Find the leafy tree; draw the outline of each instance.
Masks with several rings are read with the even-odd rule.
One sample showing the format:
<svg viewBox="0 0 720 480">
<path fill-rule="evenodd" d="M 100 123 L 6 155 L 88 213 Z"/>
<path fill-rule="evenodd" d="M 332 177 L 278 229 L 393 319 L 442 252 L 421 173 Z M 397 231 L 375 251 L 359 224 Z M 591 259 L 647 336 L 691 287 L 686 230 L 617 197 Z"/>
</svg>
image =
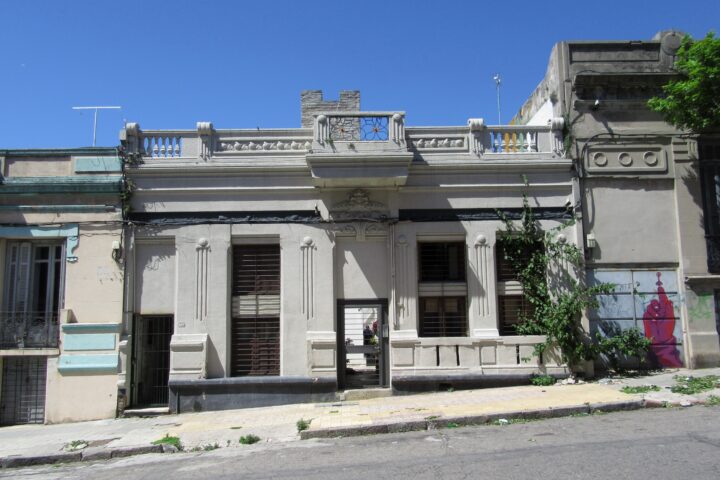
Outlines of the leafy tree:
<svg viewBox="0 0 720 480">
<path fill-rule="evenodd" d="M 648 101 L 648 106 L 663 115 L 667 122 L 681 129 L 687 129 L 698 133 L 720 127 L 720 38 L 715 38 L 711 31 L 704 39 L 697 41 L 688 36 L 684 38 L 677 53 L 674 69 L 680 78 L 670 80 L 663 88 L 664 96 L 654 97 Z"/>
</svg>

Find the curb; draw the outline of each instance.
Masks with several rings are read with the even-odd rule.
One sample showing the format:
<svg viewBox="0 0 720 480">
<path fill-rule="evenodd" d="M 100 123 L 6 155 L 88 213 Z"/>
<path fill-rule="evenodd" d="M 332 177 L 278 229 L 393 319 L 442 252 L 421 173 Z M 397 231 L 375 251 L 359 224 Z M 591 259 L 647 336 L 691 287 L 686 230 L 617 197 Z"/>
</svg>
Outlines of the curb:
<svg viewBox="0 0 720 480">
<path fill-rule="evenodd" d="M 80 452 L 73 452 L 34 456 L 12 456 L 0 458 L 0 468 L 14 468 L 31 466 L 86 461 L 103 460 L 152 453 L 164 453 L 163 445 L 144 445 L 142 446 L 121 447 L 112 449 L 94 448 L 89 448 Z"/>
<path fill-rule="evenodd" d="M 451 424 L 455 426 L 464 426 L 485 425 L 501 419 L 545 419 L 568 416 L 578 414 L 589 414 L 597 412 L 609 412 L 635 410 L 649 407 L 643 399 L 614 402 L 593 403 L 574 406 L 505 412 L 479 415 L 442 417 L 434 419 L 424 420 L 391 422 L 351 427 L 337 427 L 314 430 L 310 429 L 300 432 L 301 440 L 317 438 L 326 438 L 360 436 L 378 434 L 436 430 L 446 428 Z"/>
</svg>

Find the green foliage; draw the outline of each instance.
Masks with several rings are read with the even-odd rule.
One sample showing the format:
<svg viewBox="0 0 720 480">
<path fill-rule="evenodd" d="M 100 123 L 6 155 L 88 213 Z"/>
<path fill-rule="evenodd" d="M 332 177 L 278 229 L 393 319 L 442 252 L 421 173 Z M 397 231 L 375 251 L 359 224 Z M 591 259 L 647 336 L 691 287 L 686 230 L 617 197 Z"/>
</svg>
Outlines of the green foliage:
<svg viewBox="0 0 720 480">
<path fill-rule="evenodd" d="M 310 419 L 306 420 L 302 418 L 296 422 L 297 432 L 301 432 L 308 429 L 312 420 L 313 419 Z"/>
<path fill-rule="evenodd" d="M 622 387 L 621 392 L 628 394 L 635 394 L 646 393 L 652 391 L 659 391 L 662 389 L 655 385 L 642 385 L 640 386 L 626 386 Z"/>
<path fill-rule="evenodd" d="M 167 433 L 163 438 L 150 442 L 154 445 L 164 445 L 162 444 L 170 445 L 176 448 L 180 451 L 184 449 L 179 437 L 175 436 L 171 436 Z"/>
<path fill-rule="evenodd" d="M 260 437 L 257 436 L 253 434 L 247 434 L 249 435 L 241 436 L 239 439 L 239 443 L 243 445 L 250 445 L 256 443 L 260 441 Z"/>
<path fill-rule="evenodd" d="M 662 114 L 668 123 L 682 129 L 688 129 L 698 133 L 711 129 L 720 127 L 720 38 L 715 38 L 711 31 L 703 40 L 695 41 L 686 35 L 678 51 L 674 67 L 680 78 L 671 80 L 663 88 L 664 96 L 651 98 L 647 105 L 653 110 Z"/>
<path fill-rule="evenodd" d="M 720 406 L 720 396 L 712 395 L 705 400 L 704 404 L 707 406 Z"/>
<path fill-rule="evenodd" d="M 550 375 L 532 375 L 530 379 L 531 384 L 537 386 L 550 386 L 556 384 L 556 378 Z"/>
<path fill-rule="evenodd" d="M 690 395 L 699 393 L 717 388 L 720 388 L 720 376 L 714 375 L 708 375 L 703 377 L 675 376 L 676 384 L 670 388 L 673 393 L 686 394 Z"/>
<path fill-rule="evenodd" d="M 562 359 L 571 366 L 576 366 L 583 360 L 592 360 L 597 354 L 597 349 L 579 321 L 580 315 L 585 309 L 597 307 L 596 295 L 612 293 L 614 284 L 600 284 L 589 287 L 581 284 L 571 276 L 570 272 L 557 268 L 551 269 L 551 264 L 556 267 L 563 264 L 576 268 L 582 264 L 583 256 L 581 250 L 573 244 L 555 240 L 559 231 L 574 224 L 574 218 L 546 232 L 541 229 L 526 194 L 523 194 L 523 211 L 519 225 L 500 212 L 498 212 L 505 224 L 505 234 L 502 239 L 505 258 L 517 273 L 526 300 L 531 306 L 529 313 L 520 312 L 520 324 L 516 327 L 519 335 L 545 335 L 547 340 L 535 347 L 535 353 L 540 356 L 550 345 L 559 347 Z"/>
<path fill-rule="evenodd" d="M 621 360 L 622 357 L 634 357 L 639 359 L 641 364 L 644 362 L 651 345 L 651 340 L 645 337 L 639 329 L 633 328 L 628 330 L 605 332 L 609 335 L 603 336 L 598 332 L 596 335 L 596 345 L 599 353 L 606 357 L 612 369 L 617 372 L 622 371 Z"/>
</svg>

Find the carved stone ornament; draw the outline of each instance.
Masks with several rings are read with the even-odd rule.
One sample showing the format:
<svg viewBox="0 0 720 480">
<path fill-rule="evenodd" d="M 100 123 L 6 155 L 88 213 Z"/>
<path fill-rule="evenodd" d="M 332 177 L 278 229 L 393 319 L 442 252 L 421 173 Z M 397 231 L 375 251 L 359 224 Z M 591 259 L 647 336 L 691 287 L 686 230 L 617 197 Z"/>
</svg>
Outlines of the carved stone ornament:
<svg viewBox="0 0 720 480">
<path fill-rule="evenodd" d="M 332 220 L 372 220 L 379 221 L 388 218 L 389 214 L 386 205 L 371 200 L 367 191 L 359 188 L 350 192 L 347 199 L 334 205 L 330 210 L 330 216 Z"/>
</svg>

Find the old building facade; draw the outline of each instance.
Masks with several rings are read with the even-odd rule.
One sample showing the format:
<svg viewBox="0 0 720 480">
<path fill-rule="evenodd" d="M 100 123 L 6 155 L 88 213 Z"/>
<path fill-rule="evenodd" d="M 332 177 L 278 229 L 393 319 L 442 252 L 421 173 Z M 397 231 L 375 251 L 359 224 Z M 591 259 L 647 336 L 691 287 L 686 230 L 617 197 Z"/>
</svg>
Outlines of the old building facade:
<svg viewBox="0 0 720 480">
<path fill-rule="evenodd" d="M 515 119 L 517 123 L 541 122 L 553 116 L 566 117 L 566 135 L 572 148 L 568 153 L 576 159 L 582 194 L 582 243 L 586 252 L 588 281 L 610 281 L 617 285 L 614 295 L 600 297 L 600 309 L 590 312 L 588 323 L 591 331 L 606 335 L 630 328 L 637 328 L 653 341 L 649 361 L 659 367 L 706 367 L 720 364 L 717 315 L 718 284 L 717 239 L 717 139 L 710 135 L 699 136 L 675 129 L 647 107 L 647 99 L 662 92 L 661 87 L 676 74 L 671 67 L 683 36 L 682 32 L 664 31 L 648 41 L 564 42 L 557 44 L 552 51 L 546 76 Z"/>
<path fill-rule="evenodd" d="M 107 418 L 116 415 L 117 397 L 118 345 L 122 322 L 123 272 L 118 261 L 121 247 L 122 217 L 121 201 L 122 183 L 121 162 L 116 148 L 91 148 L 85 149 L 31 150 L 0 150 L 0 284 L 2 288 L 2 306 L 0 316 L 0 424 L 59 422 Z"/>
<path fill-rule="evenodd" d="M 125 172 L 133 188 L 127 249 L 126 310 L 122 382 L 130 405 L 170 404 L 172 410 L 181 411 L 334 398 L 336 390 L 373 386 L 409 390 L 455 384 L 479 383 L 538 372 L 563 374 L 567 370 L 554 356 L 538 359 L 532 351 L 539 338 L 514 336 L 515 308 L 523 298 L 512 273 L 498 266 L 497 239 L 503 227 L 497 209 L 517 215 L 525 191 L 533 198 L 547 228 L 569 217 L 568 208 L 579 196 L 571 162 L 562 155 L 562 120 L 526 127 L 488 126 L 480 119 L 470 119 L 465 127 L 406 127 L 404 112 L 365 112 L 359 109 L 359 93 L 342 91 L 339 103 L 323 101 L 321 92 L 303 92 L 303 128 L 282 130 L 224 130 L 202 121 L 194 131 L 147 131 L 130 123 L 121 136 L 132 163 Z M 169 398 L 153 398 L 143 392 L 154 366 L 169 361 Z M 150 331 L 158 331 L 164 343 L 164 356 L 143 353 Z M 570 243 L 579 240 L 576 227 L 562 233 Z"/>
</svg>

